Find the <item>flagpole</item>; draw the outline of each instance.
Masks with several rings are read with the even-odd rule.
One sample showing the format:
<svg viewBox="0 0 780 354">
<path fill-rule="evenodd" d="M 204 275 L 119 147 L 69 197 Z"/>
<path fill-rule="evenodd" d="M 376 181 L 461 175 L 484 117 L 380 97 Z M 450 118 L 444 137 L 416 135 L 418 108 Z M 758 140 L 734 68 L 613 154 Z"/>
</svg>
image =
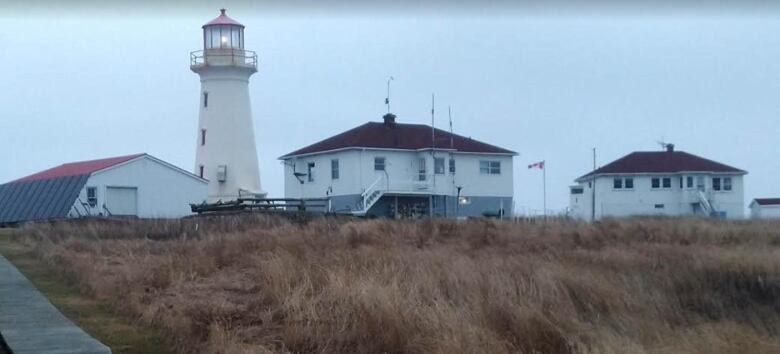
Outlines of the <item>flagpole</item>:
<svg viewBox="0 0 780 354">
<path fill-rule="evenodd" d="M 546 201 L 546 162 L 543 161 L 542 167 L 543 173 L 543 213 L 545 220 L 547 216 Z"/>
</svg>

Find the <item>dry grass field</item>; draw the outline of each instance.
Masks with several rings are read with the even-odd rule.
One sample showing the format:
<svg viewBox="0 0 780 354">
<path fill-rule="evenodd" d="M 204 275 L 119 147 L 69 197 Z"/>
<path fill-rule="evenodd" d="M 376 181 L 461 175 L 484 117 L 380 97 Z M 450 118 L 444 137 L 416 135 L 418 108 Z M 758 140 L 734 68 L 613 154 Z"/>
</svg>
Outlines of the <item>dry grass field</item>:
<svg viewBox="0 0 780 354">
<path fill-rule="evenodd" d="M 533 222 L 427 220 L 414 222 L 382 220 L 358 221 L 317 220 L 301 225 L 270 217 L 248 216 L 174 221 L 145 221 L 69 223 L 27 226 L 14 236 L 15 242 L 30 250 L 88 295 L 111 304 L 122 315 L 163 330 L 169 335 L 174 350 L 184 353 L 724 353 L 779 353 L 780 343 L 780 222 L 729 222 L 692 219 L 634 219 L 585 224 L 565 221 Z"/>
</svg>

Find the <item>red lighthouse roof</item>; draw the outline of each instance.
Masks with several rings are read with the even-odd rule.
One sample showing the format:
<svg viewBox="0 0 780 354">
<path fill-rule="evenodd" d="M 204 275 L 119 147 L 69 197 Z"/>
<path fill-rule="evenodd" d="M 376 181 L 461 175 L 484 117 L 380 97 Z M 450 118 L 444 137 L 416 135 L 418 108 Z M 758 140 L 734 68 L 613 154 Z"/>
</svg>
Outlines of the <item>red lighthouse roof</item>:
<svg viewBox="0 0 780 354">
<path fill-rule="evenodd" d="M 226 9 L 222 8 L 224 9 L 220 9 L 221 14 L 217 17 L 204 25 L 201 27 L 204 27 L 216 25 L 233 25 L 237 26 L 244 27 L 244 25 L 229 17 L 225 14 Z"/>
</svg>

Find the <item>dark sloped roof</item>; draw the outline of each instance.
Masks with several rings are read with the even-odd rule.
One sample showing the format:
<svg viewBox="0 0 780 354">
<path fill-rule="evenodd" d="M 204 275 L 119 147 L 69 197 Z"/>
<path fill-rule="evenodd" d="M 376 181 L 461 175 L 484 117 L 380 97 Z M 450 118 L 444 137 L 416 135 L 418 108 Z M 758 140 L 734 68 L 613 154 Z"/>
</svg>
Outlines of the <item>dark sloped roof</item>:
<svg viewBox="0 0 780 354">
<path fill-rule="evenodd" d="M 121 163 L 126 162 L 145 155 L 146 154 L 135 154 L 131 155 L 93 160 L 83 161 L 68 163 L 52 168 L 24 177 L 15 181 L 16 182 L 28 181 L 60 177 L 86 174 L 90 174 L 95 172 Z"/>
<path fill-rule="evenodd" d="M 593 175 L 606 174 L 633 173 L 668 173 L 691 172 L 710 172 L 733 173 L 745 174 L 746 171 L 688 153 L 681 151 L 655 151 L 651 152 L 634 152 L 612 162 L 577 179 L 579 180 Z"/>
<path fill-rule="evenodd" d="M 28 221 L 65 218 L 81 190 L 89 177 L 89 174 L 75 175 L 25 181 L 16 181 L 0 185 L 0 224 L 24 222 Z"/>
<path fill-rule="evenodd" d="M 418 124 L 368 122 L 360 126 L 284 155 L 280 159 L 298 155 L 308 154 L 353 147 L 415 150 L 430 148 L 432 144 L 431 126 Z M 510 154 L 517 154 L 512 151 L 435 128 L 435 147 L 441 149 L 453 149 L 460 152 Z"/>
<path fill-rule="evenodd" d="M 226 10 L 224 9 L 220 9 L 221 14 L 217 17 L 210 21 L 201 27 L 203 27 L 217 25 L 233 25 L 237 26 L 244 27 L 244 25 L 229 17 L 225 14 Z"/>
<path fill-rule="evenodd" d="M 753 200 L 759 205 L 780 205 L 780 198 L 757 198 Z"/>
</svg>

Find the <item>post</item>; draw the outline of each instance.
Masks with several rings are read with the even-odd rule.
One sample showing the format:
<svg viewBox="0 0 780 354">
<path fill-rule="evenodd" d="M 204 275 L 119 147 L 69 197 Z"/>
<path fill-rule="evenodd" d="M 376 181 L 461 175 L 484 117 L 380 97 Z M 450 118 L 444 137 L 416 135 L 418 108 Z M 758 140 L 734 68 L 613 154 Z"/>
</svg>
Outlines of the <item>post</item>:
<svg viewBox="0 0 780 354">
<path fill-rule="evenodd" d="M 596 177 L 594 173 L 592 176 L 592 192 L 591 213 L 591 222 L 595 221 L 595 208 L 596 204 L 595 200 L 596 192 L 595 194 L 596 184 Z M 595 173 L 596 167 L 596 147 L 592 148 L 593 160 L 593 170 Z"/>
<path fill-rule="evenodd" d="M 546 169 L 547 167 L 546 162 L 543 162 L 543 169 L 542 167 L 543 173 L 543 213 L 545 220 L 547 216 L 546 201 Z"/>
</svg>

